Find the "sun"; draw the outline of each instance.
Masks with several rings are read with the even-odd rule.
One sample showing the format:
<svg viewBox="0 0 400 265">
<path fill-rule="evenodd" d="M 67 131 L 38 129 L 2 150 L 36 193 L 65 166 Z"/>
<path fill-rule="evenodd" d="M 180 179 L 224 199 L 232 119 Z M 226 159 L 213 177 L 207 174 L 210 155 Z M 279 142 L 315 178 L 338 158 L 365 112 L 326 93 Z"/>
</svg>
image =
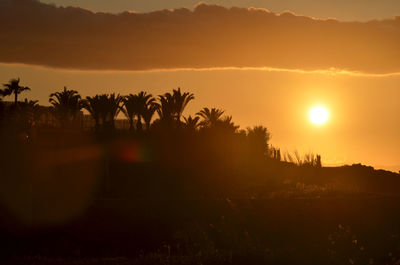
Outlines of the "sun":
<svg viewBox="0 0 400 265">
<path fill-rule="evenodd" d="M 316 106 L 312 108 L 309 113 L 309 118 L 312 123 L 317 125 L 321 125 L 327 122 L 329 118 L 329 114 L 328 110 L 324 107 L 320 106 Z"/>
</svg>

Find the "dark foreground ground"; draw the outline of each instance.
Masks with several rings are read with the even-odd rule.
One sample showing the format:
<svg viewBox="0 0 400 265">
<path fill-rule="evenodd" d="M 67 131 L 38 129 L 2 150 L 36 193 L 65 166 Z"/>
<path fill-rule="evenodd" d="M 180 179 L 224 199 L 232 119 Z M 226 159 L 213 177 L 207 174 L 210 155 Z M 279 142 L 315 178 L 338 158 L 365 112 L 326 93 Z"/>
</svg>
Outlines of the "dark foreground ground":
<svg viewBox="0 0 400 265">
<path fill-rule="evenodd" d="M 32 229 L 11 224 L 5 225 L 7 231 L 2 231 L 2 264 L 400 264 L 400 199 L 396 197 L 375 196 L 356 194 L 334 194 L 327 196 L 282 197 L 209 200 L 192 200 L 178 201 L 174 200 L 129 202 L 109 200 L 97 201 L 81 216 L 71 221 L 61 224 Z"/>
<path fill-rule="evenodd" d="M 400 178 L 397 174 L 358 165 L 336 168 L 313 167 L 260 158 L 240 159 L 234 156 L 224 160 L 210 153 L 206 156 L 190 157 L 191 152 L 172 143 L 161 148 L 152 148 L 146 139 L 120 138 L 104 141 L 75 138 L 69 140 L 62 136 L 56 140 L 48 137 L 38 143 L 24 144 L 2 142 L 0 190 L 0 264 L 215 264 L 400 264 Z M 225 152 L 223 158 L 230 157 Z"/>
</svg>

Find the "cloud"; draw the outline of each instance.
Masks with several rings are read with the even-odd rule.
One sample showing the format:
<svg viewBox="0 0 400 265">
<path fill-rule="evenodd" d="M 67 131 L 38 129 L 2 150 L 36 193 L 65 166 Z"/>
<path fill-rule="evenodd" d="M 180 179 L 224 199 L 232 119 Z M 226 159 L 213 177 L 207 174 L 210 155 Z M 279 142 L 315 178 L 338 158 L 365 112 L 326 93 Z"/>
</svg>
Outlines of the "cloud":
<svg viewBox="0 0 400 265">
<path fill-rule="evenodd" d="M 332 19 L 324 20 L 301 16 L 288 12 L 276 14 L 264 9 L 248 8 L 229 8 L 201 3 L 191 10 L 185 8 L 144 13 L 131 13 L 127 12 L 119 14 L 97 13 L 74 7 L 58 7 L 33 0 L 0 0 L 0 33 L 2 37 L 0 44 L 0 63 L 20 63 L 70 69 L 95 70 L 143 70 L 189 68 L 259 67 L 291 69 L 300 69 L 306 71 L 336 69 L 376 74 L 400 73 L 400 17 L 386 20 L 365 22 L 342 22 Z"/>
</svg>

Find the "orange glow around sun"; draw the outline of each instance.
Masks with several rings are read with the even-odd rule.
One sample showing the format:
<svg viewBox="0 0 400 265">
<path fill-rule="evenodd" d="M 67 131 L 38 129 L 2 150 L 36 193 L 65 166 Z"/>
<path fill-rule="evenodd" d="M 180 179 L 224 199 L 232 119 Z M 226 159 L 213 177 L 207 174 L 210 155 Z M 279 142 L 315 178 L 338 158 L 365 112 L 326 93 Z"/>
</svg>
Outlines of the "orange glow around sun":
<svg viewBox="0 0 400 265">
<path fill-rule="evenodd" d="M 316 125 L 322 125 L 326 123 L 328 121 L 329 117 L 329 112 L 325 107 L 321 106 L 316 106 L 312 108 L 309 113 L 309 118 L 312 123 Z"/>
</svg>

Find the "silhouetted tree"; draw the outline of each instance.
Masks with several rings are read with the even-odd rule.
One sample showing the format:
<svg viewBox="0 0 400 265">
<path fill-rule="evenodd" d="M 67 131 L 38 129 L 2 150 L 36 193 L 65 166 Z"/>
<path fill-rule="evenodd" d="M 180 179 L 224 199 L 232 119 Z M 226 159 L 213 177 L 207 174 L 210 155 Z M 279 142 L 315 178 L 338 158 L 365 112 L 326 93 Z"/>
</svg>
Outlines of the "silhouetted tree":
<svg viewBox="0 0 400 265">
<path fill-rule="evenodd" d="M 189 115 L 187 118 L 185 116 L 184 119 L 185 123 L 184 121 L 185 128 L 191 131 L 196 131 L 200 125 L 199 122 L 200 117 L 193 117 Z"/>
<path fill-rule="evenodd" d="M 131 94 L 127 96 L 126 96 L 122 99 L 123 105 L 122 104 L 121 110 L 127 118 L 129 122 L 129 127 L 130 131 L 133 131 L 134 127 L 134 118 L 137 114 L 138 116 L 140 111 L 139 108 L 138 96 Z"/>
<path fill-rule="evenodd" d="M 216 124 L 220 119 L 224 112 L 223 110 L 215 108 L 210 109 L 208 108 L 204 108 L 195 115 L 197 115 L 203 119 L 200 124 L 201 126 L 206 127 L 215 126 Z"/>
<path fill-rule="evenodd" d="M 249 146 L 252 153 L 258 155 L 264 155 L 268 153 L 268 143 L 271 137 L 271 136 L 266 127 L 260 126 L 255 126 L 252 128 L 247 128 L 247 135 L 249 143 Z"/>
<path fill-rule="evenodd" d="M 63 90 L 64 91 L 53 93 L 50 96 L 49 101 L 53 106 L 56 114 L 59 118 L 63 126 L 67 125 L 71 121 L 76 121 L 78 115 L 82 107 L 81 97 L 76 90 L 68 90 L 65 86 Z"/>
<path fill-rule="evenodd" d="M 40 101 L 36 100 L 28 100 L 26 97 L 24 101 L 20 103 L 21 109 L 23 111 L 32 111 L 38 108 L 39 106 L 38 102 Z"/>
<path fill-rule="evenodd" d="M 151 94 L 146 94 L 146 92 L 139 92 L 141 93 L 137 94 L 139 105 L 139 112 L 137 115 L 137 129 L 140 130 L 143 128 L 141 120 L 147 114 L 148 116 L 151 111 L 149 111 L 153 108 L 154 110 L 154 104 L 155 100 L 152 96 Z M 151 116 L 150 119 L 151 121 Z"/>
<path fill-rule="evenodd" d="M 194 99 L 194 94 L 192 94 L 188 92 L 186 92 L 182 94 L 180 88 L 176 89 L 178 90 L 173 90 L 173 94 L 174 104 L 175 109 L 174 112 L 176 120 L 179 122 L 183 112 L 189 102 Z"/>
<path fill-rule="evenodd" d="M 136 127 L 137 131 L 141 131 L 143 126 L 141 120 L 144 119 L 144 115 L 149 115 L 150 111 L 155 108 L 150 106 L 152 106 L 155 100 L 151 94 L 146 94 L 146 92 L 141 92 L 137 94 L 131 94 L 127 96 L 122 99 L 123 103 L 122 110 L 125 115 L 128 119 L 130 124 L 130 130 L 133 130 L 134 116 L 137 116 Z M 150 119 L 151 121 L 151 116 Z"/>
<path fill-rule="evenodd" d="M 0 101 L 2 97 L 9 95 L 9 93 L 8 95 L 9 91 L 5 89 L 0 89 Z"/>
<path fill-rule="evenodd" d="M 148 105 L 146 109 L 144 111 L 142 115 L 143 115 L 143 119 L 145 123 L 146 129 L 146 130 L 150 130 L 151 121 L 157 109 L 157 106 L 153 103 L 149 105 Z"/>
<path fill-rule="evenodd" d="M 24 101 L 19 103 L 19 114 L 20 122 L 24 122 L 24 127 L 27 131 L 28 130 L 35 124 L 39 117 L 38 118 L 39 112 L 39 107 L 38 100 L 29 100 L 25 98 L 25 100 Z"/>
<path fill-rule="evenodd" d="M 234 123 L 232 120 L 232 116 L 227 116 L 222 119 L 218 120 L 215 125 L 215 128 L 220 131 L 230 133 L 236 133 L 240 126 L 234 124 Z"/>
<path fill-rule="evenodd" d="M 20 80 L 19 78 L 17 79 L 11 79 L 8 84 L 3 84 L 4 88 L 5 89 L 1 92 L 3 96 L 8 96 L 14 94 L 14 105 L 17 106 L 18 102 L 18 95 L 24 91 L 30 90 L 30 88 L 28 87 L 20 86 Z"/>
<path fill-rule="evenodd" d="M 101 102 L 100 97 L 101 96 L 97 95 L 93 97 L 88 96 L 85 100 L 82 101 L 82 107 L 87 110 L 92 117 L 95 123 L 95 131 L 98 132 L 99 130 L 100 122 L 100 118 L 102 110 L 102 106 Z"/>
<path fill-rule="evenodd" d="M 172 95 L 173 94 L 167 93 L 159 96 L 159 102 L 156 102 L 155 105 L 157 108 L 156 110 L 158 114 L 160 121 L 164 122 L 165 123 L 172 123 L 174 120 L 174 101 Z"/>
<path fill-rule="evenodd" d="M 120 106 L 122 101 L 122 97 L 118 94 L 113 93 L 111 94 L 103 94 L 99 96 L 100 100 L 100 116 L 102 120 L 104 128 L 105 129 L 111 129 L 111 130 L 115 128 L 115 118 L 118 114 L 121 109 Z"/>
<path fill-rule="evenodd" d="M 159 101 L 157 104 L 158 108 L 157 110 L 160 120 L 171 122 L 175 122 L 180 123 L 180 119 L 184 110 L 189 102 L 194 99 L 194 95 L 188 92 L 182 93 L 179 87 L 177 90 L 174 89 L 172 94 L 168 93 L 159 96 Z"/>
</svg>

